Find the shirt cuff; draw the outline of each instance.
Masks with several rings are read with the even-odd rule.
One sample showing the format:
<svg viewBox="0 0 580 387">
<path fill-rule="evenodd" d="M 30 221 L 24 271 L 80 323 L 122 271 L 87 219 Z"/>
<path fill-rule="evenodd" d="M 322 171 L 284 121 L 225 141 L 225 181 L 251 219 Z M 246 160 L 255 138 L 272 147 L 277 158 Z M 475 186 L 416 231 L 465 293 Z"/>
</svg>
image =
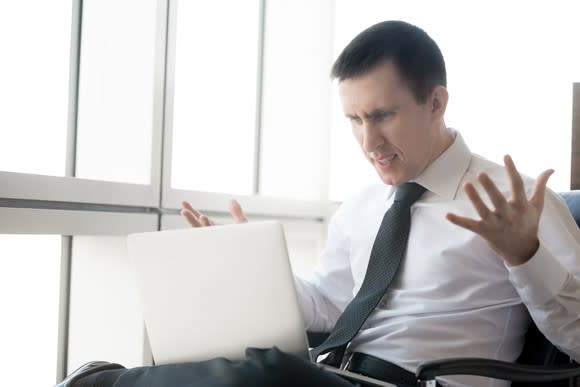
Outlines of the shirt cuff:
<svg viewBox="0 0 580 387">
<path fill-rule="evenodd" d="M 540 242 L 539 248 L 532 258 L 525 263 L 517 266 L 507 266 L 510 280 L 526 304 L 541 305 L 554 298 L 561 290 L 568 276 L 568 272 L 560 262 L 550 253 L 549 253 Z"/>
</svg>

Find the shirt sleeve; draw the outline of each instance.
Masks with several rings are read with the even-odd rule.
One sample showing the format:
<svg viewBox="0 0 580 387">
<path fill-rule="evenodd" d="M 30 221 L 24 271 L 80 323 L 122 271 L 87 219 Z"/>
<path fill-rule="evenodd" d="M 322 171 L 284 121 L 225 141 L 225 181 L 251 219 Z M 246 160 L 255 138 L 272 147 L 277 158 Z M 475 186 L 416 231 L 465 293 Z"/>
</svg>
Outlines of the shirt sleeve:
<svg viewBox="0 0 580 387">
<path fill-rule="evenodd" d="M 571 216 L 565 204 L 553 193 L 547 192 L 546 201 L 540 225 L 540 247 L 534 256 L 526 263 L 518 266 L 508 267 L 510 279 L 530 313 L 532 318 L 541 332 L 556 346 L 576 360 L 580 362 L 580 231 Z"/>
<path fill-rule="evenodd" d="M 294 277 L 300 305 L 306 324 L 306 328 L 311 331 L 322 332 L 328 332 L 332 329 L 341 313 L 353 297 L 354 283 L 349 259 L 350 243 L 344 229 L 341 225 L 340 208 L 330 221 L 327 242 L 326 246 L 319 259 L 312 276 L 310 280 Z"/>
</svg>

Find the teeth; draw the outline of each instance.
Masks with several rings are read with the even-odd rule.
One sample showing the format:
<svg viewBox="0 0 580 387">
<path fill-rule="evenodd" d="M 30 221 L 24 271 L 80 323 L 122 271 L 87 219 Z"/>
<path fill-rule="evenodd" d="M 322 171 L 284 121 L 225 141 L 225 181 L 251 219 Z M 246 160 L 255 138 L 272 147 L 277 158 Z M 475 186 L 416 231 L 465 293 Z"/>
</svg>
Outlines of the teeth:
<svg viewBox="0 0 580 387">
<path fill-rule="evenodd" d="M 392 156 L 378 160 L 379 163 L 384 165 L 385 164 L 386 164 L 392 160 L 393 158 L 394 160 L 395 155 L 392 155 Z"/>
</svg>

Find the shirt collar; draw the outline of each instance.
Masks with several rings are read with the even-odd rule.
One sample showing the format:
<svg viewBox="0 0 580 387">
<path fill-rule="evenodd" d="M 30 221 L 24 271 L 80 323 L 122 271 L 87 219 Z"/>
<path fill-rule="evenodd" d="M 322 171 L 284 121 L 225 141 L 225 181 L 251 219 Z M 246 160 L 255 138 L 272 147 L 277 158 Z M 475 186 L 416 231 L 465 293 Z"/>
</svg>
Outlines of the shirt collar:
<svg viewBox="0 0 580 387">
<path fill-rule="evenodd" d="M 459 186 L 470 163 L 472 155 L 459 132 L 454 131 L 455 139 L 453 143 L 417 177 L 414 181 L 423 186 L 435 194 L 450 200 L 455 198 L 460 187 Z"/>
</svg>

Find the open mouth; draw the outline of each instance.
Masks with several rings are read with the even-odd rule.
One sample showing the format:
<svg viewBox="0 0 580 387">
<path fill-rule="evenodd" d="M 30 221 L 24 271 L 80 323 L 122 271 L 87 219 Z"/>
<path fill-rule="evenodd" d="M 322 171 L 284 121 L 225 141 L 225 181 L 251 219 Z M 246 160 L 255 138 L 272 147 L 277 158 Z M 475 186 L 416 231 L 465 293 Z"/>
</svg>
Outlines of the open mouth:
<svg viewBox="0 0 580 387">
<path fill-rule="evenodd" d="M 396 157 L 396 154 L 393 155 L 379 159 L 375 159 L 378 163 L 382 165 L 386 165 Z"/>
</svg>

